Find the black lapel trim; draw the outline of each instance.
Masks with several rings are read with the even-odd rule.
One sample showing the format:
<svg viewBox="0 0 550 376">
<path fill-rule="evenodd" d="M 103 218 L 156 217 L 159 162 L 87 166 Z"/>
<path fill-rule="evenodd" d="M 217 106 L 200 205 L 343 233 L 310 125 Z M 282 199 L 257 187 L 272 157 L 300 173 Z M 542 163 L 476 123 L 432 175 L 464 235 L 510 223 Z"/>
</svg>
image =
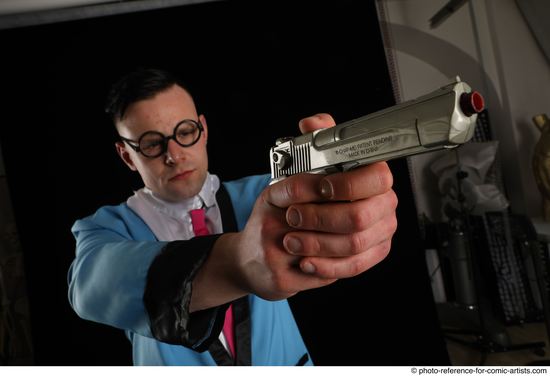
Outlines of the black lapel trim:
<svg viewBox="0 0 550 376">
<path fill-rule="evenodd" d="M 232 358 L 219 339 L 213 341 L 208 350 L 218 366 L 229 366 L 233 365 L 242 366 L 251 366 L 251 327 L 248 297 L 246 296 L 233 302 L 233 310 L 235 326 L 235 335 L 236 339 L 235 344 L 236 359 Z M 216 199 L 221 213 L 223 232 L 236 232 L 238 229 L 233 206 L 229 194 L 222 183 L 216 195 Z M 223 323 L 223 317 L 221 322 Z"/>
<path fill-rule="evenodd" d="M 306 352 L 299 360 L 296 366 L 303 366 L 308 362 L 309 358 L 308 354 Z"/>
<path fill-rule="evenodd" d="M 218 366 L 234 366 L 234 361 L 221 342 L 218 338 L 211 344 L 208 350 L 211 355 Z"/>
<path fill-rule="evenodd" d="M 220 184 L 220 188 L 216 194 L 216 199 L 220 210 L 222 221 L 223 232 L 237 232 L 238 230 L 234 209 L 228 192 L 223 184 Z"/>
<path fill-rule="evenodd" d="M 232 358 L 219 339 L 213 341 L 208 350 L 218 366 L 230 366 L 234 365 L 239 366 L 251 366 L 251 327 L 248 297 L 244 297 L 233 301 L 233 310 L 235 326 L 235 334 L 236 340 L 235 345 L 236 359 Z"/>
<path fill-rule="evenodd" d="M 246 296 L 237 300 L 233 304 L 233 310 L 235 325 L 235 334 L 236 340 L 235 344 L 236 348 L 236 359 L 235 364 L 238 366 L 251 366 L 251 321 L 250 316 L 248 296 Z"/>
</svg>

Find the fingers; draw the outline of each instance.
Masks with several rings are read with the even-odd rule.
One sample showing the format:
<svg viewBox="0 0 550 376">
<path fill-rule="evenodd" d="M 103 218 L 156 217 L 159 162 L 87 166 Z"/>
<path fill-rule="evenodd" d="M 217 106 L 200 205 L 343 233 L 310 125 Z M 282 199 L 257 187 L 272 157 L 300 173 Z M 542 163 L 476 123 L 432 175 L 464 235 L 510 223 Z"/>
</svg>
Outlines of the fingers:
<svg viewBox="0 0 550 376">
<path fill-rule="evenodd" d="M 325 113 L 321 113 L 302 119 L 299 123 L 299 127 L 302 133 L 308 133 L 318 129 L 321 129 L 331 127 L 335 125 L 335 122 L 331 115 Z"/>
<path fill-rule="evenodd" d="M 290 297 L 300 291 L 321 287 L 333 283 L 335 279 L 326 278 L 312 274 L 307 274 L 300 270 L 299 263 L 302 258 L 298 256 L 290 255 L 283 249 L 276 247 L 269 247 L 263 251 L 263 262 L 269 267 L 265 268 L 261 267 L 255 273 L 254 270 L 258 263 L 254 262 L 247 264 L 246 269 L 249 275 L 252 271 L 252 285 L 258 285 L 258 281 L 261 281 L 259 285 L 249 290 L 268 300 L 278 300 Z"/>
<path fill-rule="evenodd" d="M 382 194 L 361 200 L 357 200 L 352 202 L 333 202 L 322 204 L 298 204 L 290 206 L 286 212 L 286 221 L 291 227 L 301 230 L 347 234 L 363 231 L 369 228 L 381 219 L 389 215 L 393 215 L 397 206 L 397 198 L 393 190 L 391 190 Z"/>
<path fill-rule="evenodd" d="M 391 238 L 397 229 L 397 221 L 395 215 L 388 215 L 376 223 L 367 230 L 350 234 L 333 234 L 301 231 L 288 233 L 283 239 L 283 245 L 286 251 L 292 255 L 301 256 L 330 257 L 329 258 L 353 256 L 362 253 L 379 244 Z"/>
<path fill-rule="evenodd" d="M 333 259 L 327 258 L 307 257 L 300 260 L 298 265 L 292 264 L 278 270 L 271 277 L 272 284 L 268 293 L 259 295 L 269 300 L 277 300 L 292 296 L 298 292 L 315 288 L 326 286 L 341 278 L 346 278 L 355 276 L 367 270 L 378 263 L 386 257 L 391 247 L 391 240 L 386 240 L 365 252 L 351 257 Z"/>
<path fill-rule="evenodd" d="M 270 204 L 280 208 L 286 208 L 294 203 L 318 202 L 322 200 L 323 194 L 321 190 L 320 182 L 324 176 L 315 174 L 310 174 L 306 173 L 291 176 L 282 181 L 269 186 L 262 192 L 263 199 Z"/>
<path fill-rule="evenodd" d="M 389 253 L 391 246 L 391 240 L 387 240 L 379 244 L 360 254 L 343 258 L 328 258 L 306 257 L 300 261 L 300 268 L 303 272 L 321 279 L 337 279 L 353 277 L 369 269 L 384 259 Z"/>
<path fill-rule="evenodd" d="M 391 189 L 393 182 L 393 177 L 389 168 L 385 162 L 380 162 L 361 167 L 350 171 L 328 175 L 310 174 L 297 174 L 270 186 L 263 193 L 264 200 L 277 207 L 286 208 L 293 204 L 325 201 L 329 200 L 336 201 L 353 201 L 384 193 Z"/>
<path fill-rule="evenodd" d="M 274 290 L 277 291 L 277 295 L 273 296 L 274 300 L 278 300 L 277 298 L 289 297 L 297 293 L 297 292 L 326 286 L 336 281 L 336 278 L 325 278 L 321 276 L 313 274 L 308 274 L 303 272 L 298 265 L 293 265 L 288 267 L 285 271 L 274 275 L 273 282 Z"/>
<path fill-rule="evenodd" d="M 387 255 L 390 249 L 391 239 L 397 228 L 397 222 L 395 211 L 398 199 L 392 189 L 387 193 L 359 201 L 344 203 L 330 203 L 322 205 L 306 204 L 292 206 L 301 208 L 302 217 L 301 230 L 287 233 L 283 239 L 283 245 L 288 254 L 304 257 L 299 262 L 299 268 L 306 274 L 325 279 L 335 279 L 351 277 L 363 272 L 379 262 Z M 340 218 L 335 213 L 342 213 Z"/>
<path fill-rule="evenodd" d="M 292 176 L 270 186 L 263 191 L 261 198 L 263 204 L 285 215 L 281 236 L 274 239 L 277 244 L 263 252 L 263 260 L 268 265 L 269 289 L 263 296 L 269 298 L 292 295 L 299 291 L 327 285 L 340 278 L 352 277 L 368 269 L 382 260 L 388 253 L 391 246 L 391 238 L 397 227 L 395 215 L 397 199 L 392 189 L 393 177 L 389 168 L 384 161 L 350 171 L 328 175 L 314 174 L 300 174 Z M 302 120 L 299 125 L 303 133 L 334 126 L 334 120 L 329 114 L 319 114 Z"/>
<path fill-rule="evenodd" d="M 323 197 L 326 199 L 342 201 L 345 200 L 355 200 L 372 196 L 383 193 L 391 189 L 393 182 L 393 176 L 386 162 L 380 162 L 345 172 L 328 175 L 319 183 L 323 192 Z"/>
</svg>

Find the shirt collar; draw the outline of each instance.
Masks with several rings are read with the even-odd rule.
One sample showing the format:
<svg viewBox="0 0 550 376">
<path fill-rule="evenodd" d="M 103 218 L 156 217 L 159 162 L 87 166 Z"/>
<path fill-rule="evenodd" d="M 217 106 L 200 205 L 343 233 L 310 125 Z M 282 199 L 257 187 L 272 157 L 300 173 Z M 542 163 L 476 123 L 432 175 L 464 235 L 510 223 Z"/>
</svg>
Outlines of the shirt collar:
<svg viewBox="0 0 550 376">
<path fill-rule="evenodd" d="M 173 202 L 168 202 L 155 195 L 147 186 L 135 193 L 148 202 L 157 210 L 173 218 L 180 219 L 188 215 L 189 210 L 204 208 L 210 208 L 216 204 L 216 194 L 220 186 L 220 182 L 218 176 L 207 173 L 205 181 L 199 193 L 192 197 L 175 203 Z"/>
</svg>

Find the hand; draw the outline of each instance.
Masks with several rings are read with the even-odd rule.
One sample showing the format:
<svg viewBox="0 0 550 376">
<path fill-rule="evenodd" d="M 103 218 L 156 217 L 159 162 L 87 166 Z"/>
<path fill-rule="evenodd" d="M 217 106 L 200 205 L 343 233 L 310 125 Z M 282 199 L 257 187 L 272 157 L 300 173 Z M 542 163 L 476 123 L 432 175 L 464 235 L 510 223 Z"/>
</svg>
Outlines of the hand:
<svg viewBox="0 0 550 376">
<path fill-rule="evenodd" d="M 393 182 L 392 174 L 384 161 L 350 171 L 328 175 L 302 174 L 292 176 L 266 188 L 257 201 L 246 227 L 235 240 L 237 262 L 243 273 L 242 288 L 263 298 L 273 300 L 287 298 L 300 291 L 327 285 L 341 278 L 352 277 L 369 269 L 387 256 L 397 224 L 395 213 L 397 198 L 391 187 Z M 301 120 L 300 129 L 304 132 L 334 126 L 334 120 L 326 113 Z"/>
</svg>

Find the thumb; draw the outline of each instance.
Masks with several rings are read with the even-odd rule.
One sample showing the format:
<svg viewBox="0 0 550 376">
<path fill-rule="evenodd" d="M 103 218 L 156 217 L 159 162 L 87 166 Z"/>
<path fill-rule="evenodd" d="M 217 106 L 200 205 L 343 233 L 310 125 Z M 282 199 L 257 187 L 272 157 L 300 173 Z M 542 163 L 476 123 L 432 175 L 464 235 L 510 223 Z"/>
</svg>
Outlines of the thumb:
<svg viewBox="0 0 550 376">
<path fill-rule="evenodd" d="M 335 122 L 331 115 L 325 113 L 321 113 L 302 119 L 299 123 L 299 127 L 302 133 L 308 133 L 318 129 L 328 128 L 334 126 Z"/>
</svg>

